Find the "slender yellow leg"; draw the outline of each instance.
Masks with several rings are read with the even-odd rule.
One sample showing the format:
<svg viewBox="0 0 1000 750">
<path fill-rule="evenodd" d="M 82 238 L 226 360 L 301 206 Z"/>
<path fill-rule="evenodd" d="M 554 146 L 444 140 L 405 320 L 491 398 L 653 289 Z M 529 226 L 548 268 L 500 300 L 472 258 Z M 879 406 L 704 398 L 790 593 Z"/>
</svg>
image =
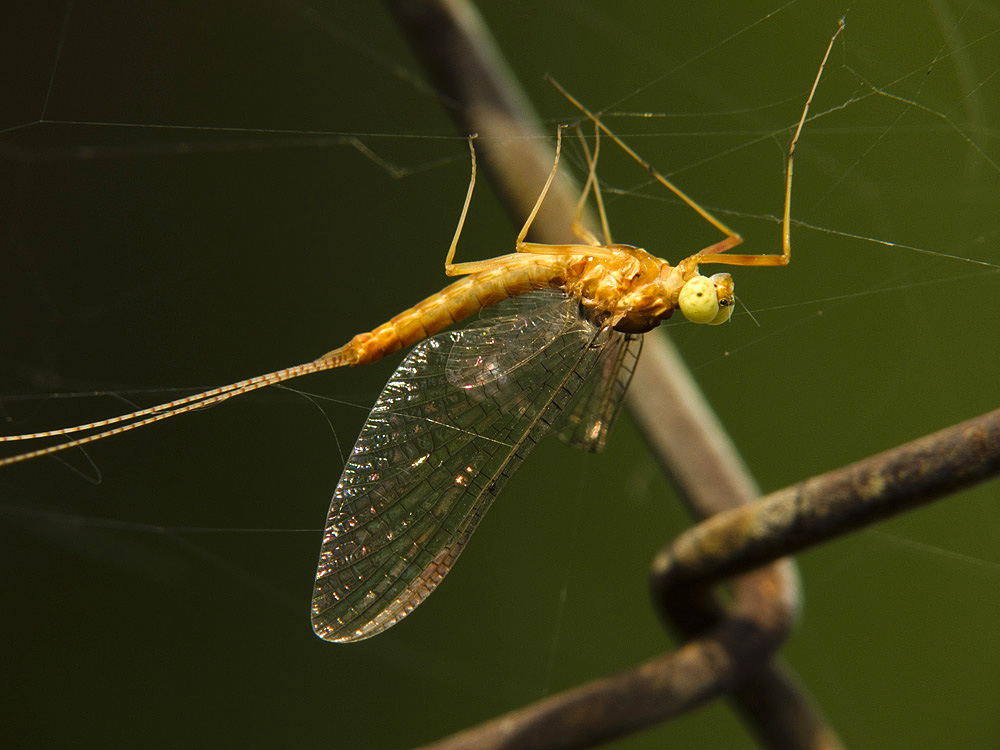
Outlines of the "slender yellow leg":
<svg viewBox="0 0 1000 750">
<path fill-rule="evenodd" d="M 468 140 L 471 158 L 471 175 L 459 221 L 447 254 L 445 262 L 445 272 L 447 276 L 463 275 L 476 272 L 467 268 L 470 264 L 461 263 L 457 264 L 452 263 L 466 218 L 474 190 L 476 179 L 476 155 L 473 141 L 477 137 L 474 133 Z"/>
<path fill-rule="evenodd" d="M 610 257 L 614 254 L 607 251 L 602 252 L 600 243 L 588 232 L 580 238 L 589 244 L 580 245 L 574 244 L 551 245 L 540 243 L 531 243 L 524 240 L 557 172 L 561 150 L 563 126 L 561 124 L 557 130 L 556 152 L 552 169 L 527 220 L 518 236 L 516 246 L 518 253 L 530 253 L 545 255 L 588 254 L 586 255 L 604 254 Z M 477 172 L 477 160 L 473 141 L 476 136 L 470 136 L 469 141 L 471 160 L 471 172 L 469 184 L 457 227 L 447 254 L 445 264 L 445 271 L 448 276 L 467 275 L 495 269 L 506 265 L 509 260 L 517 257 L 517 253 L 479 261 L 452 263 L 467 215 L 475 185 Z M 596 165 L 596 150 L 593 160 L 585 147 L 591 174 L 588 180 L 588 187 L 592 181 L 596 184 L 594 169 Z M 602 223 L 606 225 L 603 208 L 601 205 Z M 577 215 L 578 220 L 582 212 L 582 200 Z"/>
<path fill-rule="evenodd" d="M 550 82 L 575 106 L 591 120 L 600 131 L 610 138 L 631 157 L 648 171 L 655 179 L 672 192 L 707 221 L 729 237 L 736 236 L 736 233 L 691 198 L 669 180 L 658 172 L 652 165 L 638 154 L 600 120 L 598 116 L 593 113 L 564 89 L 558 82 L 550 78 Z"/>
<path fill-rule="evenodd" d="M 536 216 L 548 192 L 557 172 L 561 152 L 562 140 L 562 132 L 564 125 L 557 126 L 557 139 L 553 164 L 552 168 L 544 185 L 531 211 L 517 237 L 515 246 L 517 251 L 520 252 L 523 245 L 525 245 L 525 239 Z"/>
<path fill-rule="evenodd" d="M 599 244 L 594 245 L 586 244 L 553 244 L 533 243 L 525 242 L 518 249 L 518 253 L 528 253 L 556 255 L 584 255 L 597 258 L 604 258 L 621 257 L 617 253 Z"/>
<path fill-rule="evenodd" d="M 809 110 L 835 41 L 845 26 L 845 21 L 842 17 L 835 33 L 830 40 L 817 72 L 789 147 L 786 168 L 785 190 L 781 239 L 782 250 L 780 254 L 768 253 L 737 255 L 721 255 L 728 247 L 721 249 L 711 246 L 699 252 L 695 257 L 698 263 L 715 263 L 739 266 L 786 266 L 790 260 L 790 211 L 792 191 L 794 156 L 797 144 L 808 115 Z"/>
<path fill-rule="evenodd" d="M 831 38 L 817 73 L 790 145 L 786 169 L 785 199 L 782 223 L 782 250 L 780 254 L 770 253 L 739 255 L 725 255 L 726 251 L 740 244 L 742 240 L 738 234 L 691 198 L 640 156 L 614 133 L 595 115 L 570 94 L 554 79 L 548 79 L 567 99 L 594 123 L 596 127 L 611 139 L 654 177 L 661 184 L 672 192 L 686 204 L 725 235 L 726 239 L 705 248 L 690 257 L 700 263 L 713 263 L 744 266 L 772 266 L 787 265 L 790 259 L 790 211 L 794 153 L 800 135 L 807 118 L 808 111 L 836 39 L 844 28 L 845 20 L 841 19 L 837 30 Z"/>
<path fill-rule="evenodd" d="M 472 261 L 456 264 L 452 264 L 445 268 L 449 275 L 470 275 L 503 267 L 508 265 L 511 261 L 521 259 L 517 253 L 513 253 L 477 261 Z"/>
<path fill-rule="evenodd" d="M 613 244 L 610 233 L 609 225 L 597 176 L 596 169 L 600 146 L 600 130 L 595 127 L 595 148 L 592 156 L 585 139 L 580 131 L 580 140 L 588 165 L 588 177 L 578 203 L 571 228 L 575 235 L 587 244 L 601 245 L 597 238 L 582 224 L 582 215 L 589 193 L 593 189 L 605 240 L 604 245 L 609 246 Z"/>
</svg>

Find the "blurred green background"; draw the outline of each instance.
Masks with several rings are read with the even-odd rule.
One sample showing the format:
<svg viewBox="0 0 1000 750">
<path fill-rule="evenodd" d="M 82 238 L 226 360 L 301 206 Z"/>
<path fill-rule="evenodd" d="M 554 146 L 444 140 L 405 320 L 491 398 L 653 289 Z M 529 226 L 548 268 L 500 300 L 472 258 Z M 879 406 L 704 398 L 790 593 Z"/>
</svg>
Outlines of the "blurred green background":
<svg viewBox="0 0 1000 750">
<path fill-rule="evenodd" d="M 69 454 L 0 471 L 2 728 L 8 747 L 225 745 L 394 748 L 420 744 L 670 648 L 647 603 L 646 570 L 657 547 L 689 523 L 628 418 L 621 421 L 606 453 L 595 458 L 547 440 L 510 483 L 442 589 L 397 628 L 356 646 L 328 646 L 309 631 L 308 606 L 323 518 L 346 453 L 398 357 L 377 366 L 322 375 L 254 396 Z M 337 2 L 78 2 L 39 2 L 4 11 L 0 157 L 0 411 L 10 433 L 64 425 L 311 359 L 443 286 L 441 266 L 467 183 L 467 152 L 381 5 Z M 720 330 L 666 325 L 765 491 L 773 490 L 998 406 L 1000 283 L 1000 10 L 991 2 L 853 2 L 797 154 L 793 264 L 785 270 L 737 270 L 737 292 L 757 321 L 742 313 Z M 482 2 L 482 11 L 549 128 L 576 115 L 542 77 L 549 72 L 592 109 L 657 114 L 647 118 L 607 116 L 631 145 L 746 237 L 748 249 L 776 248 L 786 142 L 842 8 L 817 0 L 666 7 L 660 2 Z M 996 748 L 1000 742 L 1000 490 L 996 482 L 802 555 L 805 617 L 785 652 L 849 746 Z M 607 147 L 601 165 L 615 237 L 675 260 L 719 238 L 710 228 L 645 180 L 640 169 Z M 718 704 L 612 745 L 617 748 L 754 746 L 728 708 Z M 483 182 L 458 253 L 465 260 L 509 252 L 516 233 Z M 352 135 L 406 173 L 397 179 L 343 141 Z"/>
</svg>

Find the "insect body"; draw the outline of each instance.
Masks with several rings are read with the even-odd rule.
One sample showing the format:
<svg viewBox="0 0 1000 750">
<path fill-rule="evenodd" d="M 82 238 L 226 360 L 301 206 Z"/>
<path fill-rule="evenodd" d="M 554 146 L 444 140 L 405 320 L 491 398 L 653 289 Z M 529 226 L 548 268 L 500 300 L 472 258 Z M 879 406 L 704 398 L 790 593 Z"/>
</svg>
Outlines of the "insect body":
<svg viewBox="0 0 1000 750">
<path fill-rule="evenodd" d="M 377 328 L 320 358 L 338 364 L 365 364 L 420 340 L 382 391 L 349 458 L 331 504 L 322 545 L 312 606 L 314 630 L 324 639 L 343 643 L 370 637 L 396 623 L 426 598 L 450 569 L 497 493 L 537 441 L 553 427 L 569 443 L 595 451 L 602 447 L 622 401 L 641 343 L 640 336 L 679 309 L 694 322 L 716 324 L 730 319 L 734 290 L 729 273 L 707 279 L 698 272 L 698 254 L 674 266 L 636 247 L 598 242 L 575 222 L 582 244 L 557 246 L 526 243 L 524 238 L 558 167 L 559 138 L 553 171 L 517 241 L 518 252 L 478 263 L 451 263 L 475 182 L 475 153 L 472 149 L 473 174 L 459 226 L 446 259 L 446 272 L 470 274 Z M 485 317 L 461 331 L 429 336 L 481 310 Z"/>
<path fill-rule="evenodd" d="M 705 323 L 723 322 L 732 310 L 732 283 L 727 273 L 712 281 L 699 274 L 693 260 L 674 267 L 637 248 L 619 245 L 595 248 L 586 256 L 576 248 L 550 253 L 522 253 L 493 260 L 491 269 L 481 270 L 327 356 L 362 364 L 408 344 L 410 335 L 422 340 L 397 370 L 378 399 L 349 458 L 331 504 L 320 557 L 312 607 L 314 629 L 324 639 L 344 642 L 370 637 L 395 623 L 420 603 L 447 573 L 499 490 L 538 440 L 552 428 L 573 445 L 599 451 L 617 414 L 641 345 L 640 333 L 650 330 L 677 308 Z M 424 337 L 496 299 L 503 299 L 470 327 L 428 338 Z"/>
<path fill-rule="evenodd" d="M 548 255 L 516 254 L 493 259 L 495 267 L 475 274 L 453 284 L 369 332 L 358 334 L 346 345 L 323 356 L 340 365 L 370 364 L 393 352 L 411 345 L 502 300 L 539 289 L 556 289 L 579 301 L 585 317 L 622 332 L 644 334 L 672 315 L 674 309 L 682 309 L 691 322 L 717 324 L 727 321 L 733 304 L 733 284 L 729 274 L 718 274 L 709 280 L 699 274 L 694 257 L 674 267 L 639 248 L 623 245 L 598 248 L 589 255 L 562 253 Z"/>
<path fill-rule="evenodd" d="M 374 329 L 312 361 L 113 418 L 58 430 L 0 437 L 0 442 L 80 436 L 0 460 L 1 466 L 85 444 L 204 407 L 262 387 L 323 370 L 370 363 L 417 343 L 383 389 L 352 451 L 331 502 L 320 555 L 312 605 L 313 629 L 325 640 L 344 642 L 367 638 L 398 622 L 431 592 L 450 569 L 492 501 L 512 473 L 543 435 L 553 430 L 568 443 L 589 450 L 601 450 L 619 409 L 641 346 L 641 336 L 679 309 L 691 322 L 714 325 L 728 321 L 733 309 L 733 283 L 729 274 L 701 275 L 699 265 L 775 266 L 788 264 L 792 167 L 795 146 L 840 24 L 828 47 L 792 139 L 787 160 L 781 254 L 728 254 L 742 239 L 653 169 L 582 105 L 562 91 L 603 133 L 624 149 L 664 185 L 726 235 L 724 239 L 672 265 L 634 246 L 612 243 L 596 177 L 597 146 L 592 155 L 581 138 L 590 169 L 572 228 L 580 243 L 553 245 L 528 242 L 525 238 L 556 173 L 562 141 L 560 127 L 552 171 L 516 241 L 514 253 L 487 260 L 455 264 L 453 259 L 475 185 L 476 159 L 471 138 L 472 172 L 462 213 L 445 262 L 446 274 L 465 277 Z M 596 196 L 603 232 L 603 242 L 581 224 L 582 208 L 592 192 Z M 478 313 L 482 316 L 462 330 L 439 332 Z"/>
</svg>

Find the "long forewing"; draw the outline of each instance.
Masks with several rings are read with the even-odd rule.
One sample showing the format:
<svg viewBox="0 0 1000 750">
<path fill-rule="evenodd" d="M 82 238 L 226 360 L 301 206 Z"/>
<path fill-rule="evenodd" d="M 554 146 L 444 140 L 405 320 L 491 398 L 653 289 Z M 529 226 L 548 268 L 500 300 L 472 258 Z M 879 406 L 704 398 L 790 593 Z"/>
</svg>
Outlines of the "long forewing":
<svg viewBox="0 0 1000 750">
<path fill-rule="evenodd" d="M 506 301 L 488 325 L 476 324 L 464 330 L 437 335 L 421 343 L 407 357 L 385 387 L 362 430 L 333 497 L 321 551 L 312 606 L 314 630 L 328 641 L 351 641 L 370 637 L 397 622 L 416 607 L 445 576 L 501 487 L 581 387 L 599 359 L 602 333 L 575 315 L 575 303 L 551 295 L 543 305 L 538 294 Z M 461 381 L 456 373 L 471 373 L 471 363 L 482 359 L 491 365 L 489 378 Z M 523 337 L 542 345 L 529 353 L 521 344 Z M 496 351 L 520 351 L 531 356 L 495 356 Z"/>
<path fill-rule="evenodd" d="M 575 396 L 571 404 L 561 415 L 556 425 L 557 433 L 561 440 L 574 447 L 594 452 L 603 451 L 609 434 L 621 407 L 641 351 L 643 336 L 610 332 L 606 343 L 602 346 L 594 371 Z"/>
</svg>

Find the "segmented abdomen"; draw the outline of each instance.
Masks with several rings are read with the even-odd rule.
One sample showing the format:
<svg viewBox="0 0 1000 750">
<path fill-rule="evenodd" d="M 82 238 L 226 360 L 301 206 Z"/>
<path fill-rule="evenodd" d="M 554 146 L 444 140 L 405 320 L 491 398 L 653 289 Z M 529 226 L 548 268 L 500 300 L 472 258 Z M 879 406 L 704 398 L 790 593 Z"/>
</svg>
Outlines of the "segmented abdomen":
<svg viewBox="0 0 1000 750">
<path fill-rule="evenodd" d="M 358 365 L 372 363 L 398 350 L 409 346 L 502 300 L 534 290 L 562 287 L 569 264 L 568 258 L 525 253 L 497 258 L 497 267 L 464 277 L 370 331 L 356 335 L 348 344 L 325 355 L 321 359 L 343 360 L 343 364 Z"/>
</svg>

